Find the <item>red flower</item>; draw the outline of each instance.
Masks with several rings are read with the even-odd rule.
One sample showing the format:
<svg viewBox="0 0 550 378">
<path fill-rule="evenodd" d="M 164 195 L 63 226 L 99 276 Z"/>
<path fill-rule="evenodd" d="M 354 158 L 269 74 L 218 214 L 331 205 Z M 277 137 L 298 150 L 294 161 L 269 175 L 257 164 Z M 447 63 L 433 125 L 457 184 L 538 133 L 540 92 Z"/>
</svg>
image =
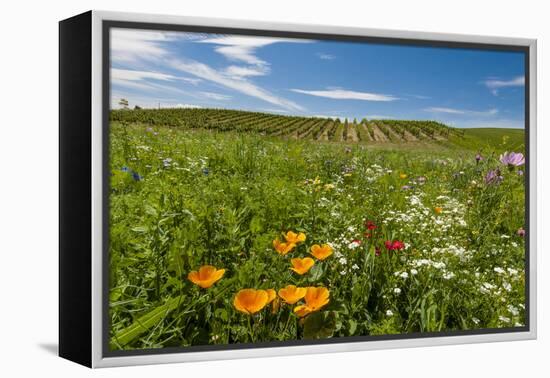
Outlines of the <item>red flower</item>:
<svg viewBox="0 0 550 378">
<path fill-rule="evenodd" d="M 387 250 L 391 251 L 396 250 L 400 250 L 404 248 L 405 246 L 406 245 L 402 242 L 398 240 L 392 241 L 388 240 L 385 242 L 385 246 Z"/>
<path fill-rule="evenodd" d="M 376 256 L 380 256 L 381 252 L 380 248 L 379 247 L 375 247 L 375 254 Z"/>
<path fill-rule="evenodd" d="M 365 227 L 370 231 L 371 231 L 377 228 L 376 224 L 372 221 L 368 220 L 369 221 L 365 221 Z"/>
<path fill-rule="evenodd" d="M 355 239 L 351 242 L 358 244 L 359 245 L 362 243 L 361 240 L 357 239 Z"/>
</svg>

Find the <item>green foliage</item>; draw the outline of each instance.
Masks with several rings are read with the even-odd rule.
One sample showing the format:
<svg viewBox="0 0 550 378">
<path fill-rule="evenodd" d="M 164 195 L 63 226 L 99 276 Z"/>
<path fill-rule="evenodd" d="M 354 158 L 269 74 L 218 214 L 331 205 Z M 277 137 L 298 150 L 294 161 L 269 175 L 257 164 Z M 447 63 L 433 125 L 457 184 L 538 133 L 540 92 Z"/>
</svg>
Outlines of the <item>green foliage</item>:
<svg viewBox="0 0 550 378">
<path fill-rule="evenodd" d="M 399 138 L 405 128 L 422 139 L 418 144 L 375 144 L 359 134 L 361 144 L 332 143 L 345 123 L 331 120 L 209 109 L 163 109 L 155 111 L 142 109 L 113 111 L 110 135 L 110 233 L 109 237 L 110 345 L 113 350 L 348 336 L 463 330 L 518 326 L 525 323 L 524 240 L 516 231 L 525 225 L 525 176 L 499 163 L 498 154 L 506 150 L 521 151 L 521 134 L 514 131 L 469 132 L 463 135 L 439 124 L 416 121 L 382 121 Z M 278 290 L 290 284 L 301 286 L 323 286 L 330 290 L 330 302 L 320 310 L 298 320 L 293 307 L 278 299 L 253 316 L 238 312 L 232 304 L 236 291 L 245 288 Z M 290 258 L 309 257 L 312 244 L 332 243 L 334 253 L 301 276 L 290 270 Z M 188 273 L 208 264 L 226 270 L 222 279 L 206 290 L 188 281 Z M 305 232 L 307 239 L 284 257 L 274 251 L 272 241 L 288 231 Z M 486 173 L 499 167 L 502 180 L 499 184 L 485 184 Z M 405 248 L 393 251 L 386 250 L 385 241 L 404 241 Z M 365 229 L 365 220 L 371 220 L 377 228 Z M 290 124 L 296 139 L 283 132 Z M 484 158 L 478 163 L 474 157 L 479 150 Z M 371 132 L 369 121 L 364 132 Z"/>
<path fill-rule="evenodd" d="M 125 345 L 132 341 L 140 335 L 159 323 L 164 318 L 182 302 L 183 298 L 177 297 L 179 298 L 169 298 L 166 303 L 153 309 L 152 311 L 148 312 L 139 318 L 127 328 L 123 329 L 113 336 L 111 344 L 111 350 Z"/>
<path fill-rule="evenodd" d="M 325 311 L 321 312 L 316 312 L 309 315 L 305 318 L 304 325 L 304 338 L 309 339 L 316 339 L 332 337 L 336 328 L 336 313 L 333 311 Z"/>
<path fill-rule="evenodd" d="M 386 137 L 390 143 L 402 144 L 413 142 L 404 135 L 408 133 L 415 136 L 417 143 L 432 144 L 450 140 L 462 148 L 472 149 L 477 148 L 485 143 L 494 144 L 494 135 L 498 133 L 497 140 L 502 141 L 504 131 L 512 137 L 509 144 L 510 148 L 520 148 L 523 130 L 492 129 L 472 129 L 465 130 L 452 128 L 438 122 L 428 120 L 424 121 L 402 120 L 364 121 L 367 131 L 355 120 L 353 122 L 311 117 L 276 115 L 267 113 L 220 109 L 178 109 L 174 108 L 158 109 L 143 109 L 137 106 L 132 110 L 127 109 L 127 104 L 124 109 L 112 110 L 110 114 L 110 121 L 126 124 L 131 123 L 139 123 L 151 126 L 163 126 L 176 127 L 180 129 L 205 129 L 222 132 L 258 133 L 266 135 L 297 139 L 306 139 L 325 140 L 337 142 L 370 143 L 374 141 L 374 133 L 373 124 L 377 126 Z M 353 128 L 356 132 L 359 140 L 352 140 L 351 135 Z"/>
</svg>

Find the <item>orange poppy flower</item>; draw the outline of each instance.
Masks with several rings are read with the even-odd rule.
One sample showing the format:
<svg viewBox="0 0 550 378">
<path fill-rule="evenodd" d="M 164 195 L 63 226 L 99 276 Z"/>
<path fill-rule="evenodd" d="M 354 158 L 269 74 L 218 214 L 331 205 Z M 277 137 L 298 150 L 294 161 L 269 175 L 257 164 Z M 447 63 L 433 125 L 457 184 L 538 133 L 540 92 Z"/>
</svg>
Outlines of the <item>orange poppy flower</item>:
<svg viewBox="0 0 550 378">
<path fill-rule="evenodd" d="M 307 288 L 299 287 L 294 286 L 296 285 L 289 285 L 284 288 L 281 288 L 278 292 L 279 297 L 281 297 L 285 302 L 289 304 L 293 304 L 297 302 L 305 296 L 307 292 Z"/>
<path fill-rule="evenodd" d="M 308 287 L 305 296 L 305 305 L 301 305 L 294 308 L 294 312 L 300 317 L 303 317 L 313 312 L 320 310 L 324 306 L 329 303 L 329 297 L 330 295 L 329 290 L 324 287 Z"/>
<path fill-rule="evenodd" d="M 296 233 L 292 231 L 288 231 L 284 236 L 287 243 L 290 243 L 297 244 L 306 240 L 306 235 L 302 232 L 301 232 L 297 234 Z"/>
<path fill-rule="evenodd" d="M 269 302 L 269 295 L 266 290 L 242 289 L 235 295 L 233 303 L 234 307 L 239 311 L 248 314 L 253 314 L 258 312 L 264 308 Z"/>
<path fill-rule="evenodd" d="M 289 268 L 300 275 L 307 273 L 314 264 L 314 260 L 309 257 L 305 257 L 307 258 L 295 258 L 291 259 L 292 268 Z"/>
<path fill-rule="evenodd" d="M 278 238 L 274 240 L 273 241 L 273 245 L 275 249 L 278 253 L 282 255 L 286 255 L 288 253 L 293 250 L 296 245 L 297 244 L 292 243 L 288 243 L 280 242 Z"/>
<path fill-rule="evenodd" d="M 443 209 L 443 207 L 435 207 L 434 209 L 437 214 L 438 214 L 442 213 Z"/>
<path fill-rule="evenodd" d="M 316 244 L 312 246 L 311 247 L 311 251 L 310 253 L 315 257 L 320 260 L 323 260 L 330 256 L 333 252 L 333 250 L 331 246 L 327 244 L 323 244 L 322 246 Z"/>
<path fill-rule="evenodd" d="M 272 314 L 276 314 L 280 307 L 280 298 L 278 297 L 276 297 L 273 301 L 271 305 L 272 308 L 271 309 Z"/>
<path fill-rule="evenodd" d="M 191 271 L 188 275 L 188 279 L 195 284 L 203 288 L 208 288 L 212 286 L 216 282 L 221 279 L 225 272 L 225 269 L 221 269 L 217 270 L 214 266 L 209 265 L 205 265 L 200 267 L 198 271 Z"/>
<path fill-rule="evenodd" d="M 277 295 L 275 290 L 273 289 L 268 289 L 264 290 L 266 291 L 268 295 L 268 299 L 267 304 L 271 303 L 276 297 Z"/>
</svg>

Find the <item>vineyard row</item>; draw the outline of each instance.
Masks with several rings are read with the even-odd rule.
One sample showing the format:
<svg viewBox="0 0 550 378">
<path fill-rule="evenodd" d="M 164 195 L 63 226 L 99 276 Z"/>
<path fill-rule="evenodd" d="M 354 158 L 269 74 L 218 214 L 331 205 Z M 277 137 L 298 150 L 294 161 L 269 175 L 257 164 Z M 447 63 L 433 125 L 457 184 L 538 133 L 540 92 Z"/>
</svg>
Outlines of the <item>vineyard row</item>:
<svg viewBox="0 0 550 378">
<path fill-rule="evenodd" d="M 441 123 L 433 121 L 401 120 L 346 120 L 279 115 L 258 112 L 218 109 L 120 109 L 111 111 L 109 120 L 124 123 L 140 123 L 152 126 L 167 126 L 191 129 L 208 129 L 218 131 L 250 132 L 296 139 L 306 139 L 353 143 L 363 142 L 378 143 L 396 143 L 445 140 L 452 136 L 463 136 L 463 131 L 449 127 Z"/>
</svg>

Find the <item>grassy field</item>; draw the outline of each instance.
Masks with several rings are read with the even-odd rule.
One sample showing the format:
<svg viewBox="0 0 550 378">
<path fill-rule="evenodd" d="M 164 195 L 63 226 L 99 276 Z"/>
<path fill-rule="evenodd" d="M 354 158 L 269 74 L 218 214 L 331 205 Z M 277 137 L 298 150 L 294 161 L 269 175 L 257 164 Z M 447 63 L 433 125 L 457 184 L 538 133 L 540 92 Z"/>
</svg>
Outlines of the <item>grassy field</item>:
<svg viewBox="0 0 550 378">
<path fill-rule="evenodd" d="M 451 138 L 452 143 L 466 149 L 473 149 L 491 151 L 499 151 L 506 150 L 521 151 L 525 150 L 525 135 L 524 130 L 520 129 L 479 128 L 474 129 L 464 129 L 464 135 L 461 137 L 455 137 Z"/>
<path fill-rule="evenodd" d="M 503 165 L 497 158 L 505 151 L 523 152 L 521 131 L 488 129 L 456 131 L 439 124 L 427 124 L 404 121 L 340 122 L 323 119 L 295 119 L 258 113 L 119 111 L 112 113 L 110 141 L 111 190 L 110 195 L 110 344 L 112 350 L 293 340 L 364 335 L 377 335 L 522 326 L 525 322 L 524 245 L 524 168 Z"/>
</svg>

